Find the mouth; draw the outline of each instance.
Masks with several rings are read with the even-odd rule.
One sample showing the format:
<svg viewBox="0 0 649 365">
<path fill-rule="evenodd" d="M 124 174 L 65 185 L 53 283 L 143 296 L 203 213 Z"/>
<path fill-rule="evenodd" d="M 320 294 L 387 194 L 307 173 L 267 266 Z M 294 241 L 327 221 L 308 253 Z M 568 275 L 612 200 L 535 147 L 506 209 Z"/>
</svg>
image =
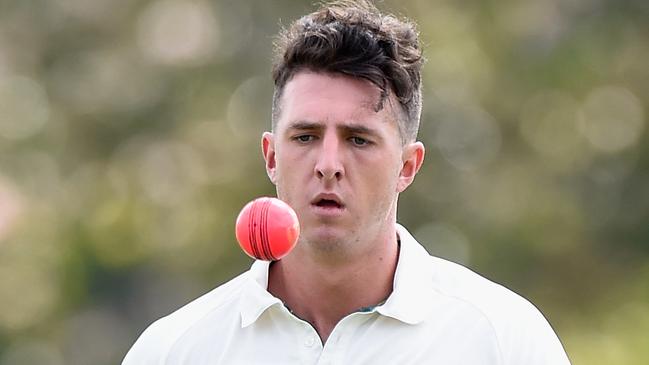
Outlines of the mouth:
<svg viewBox="0 0 649 365">
<path fill-rule="evenodd" d="M 339 196 L 335 194 L 320 194 L 311 201 L 311 205 L 317 210 L 315 211 L 332 213 L 335 212 L 341 212 L 345 208 L 345 204 L 344 204 Z"/>
<path fill-rule="evenodd" d="M 321 199 L 315 203 L 315 206 L 323 208 L 342 208 L 342 205 L 335 201 L 336 200 L 325 199 Z"/>
</svg>

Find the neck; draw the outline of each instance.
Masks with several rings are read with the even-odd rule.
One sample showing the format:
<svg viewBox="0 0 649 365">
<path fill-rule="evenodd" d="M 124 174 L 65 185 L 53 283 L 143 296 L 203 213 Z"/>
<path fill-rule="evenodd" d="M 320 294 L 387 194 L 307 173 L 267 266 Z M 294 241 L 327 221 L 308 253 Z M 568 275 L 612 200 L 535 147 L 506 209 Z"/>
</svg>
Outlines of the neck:
<svg viewBox="0 0 649 365">
<path fill-rule="evenodd" d="M 309 254 L 308 248 L 297 249 L 285 258 L 270 266 L 268 291 L 283 301 L 298 317 L 311 323 L 318 333 L 324 343 L 335 326 L 342 318 L 364 307 L 374 306 L 386 299 L 391 294 L 398 256 L 398 247 L 396 239 L 396 232 L 393 228 L 384 234 L 377 237 L 379 241 L 368 244 L 370 248 L 357 257 L 346 260 L 322 260 Z"/>
</svg>

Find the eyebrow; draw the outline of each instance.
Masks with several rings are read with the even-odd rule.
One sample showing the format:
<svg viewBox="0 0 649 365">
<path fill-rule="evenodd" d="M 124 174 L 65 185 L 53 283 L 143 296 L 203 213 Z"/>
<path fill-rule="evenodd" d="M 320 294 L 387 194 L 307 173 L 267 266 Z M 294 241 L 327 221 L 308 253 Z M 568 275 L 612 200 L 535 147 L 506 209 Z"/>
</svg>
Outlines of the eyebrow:
<svg viewBox="0 0 649 365">
<path fill-rule="evenodd" d="M 324 126 L 323 125 L 322 123 L 311 122 L 307 121 L 297 121 L 292 123 L 287 127 L 287 131 L 294 130 L 309 130 L 320 129 Z"/>
<path fill-rule="evenodd" d="M 379 137 L 379 134 L 373 129 L 363 125 L 354 122 L 350 122 L 337 126 L 337 129 L 345 132 L 349 134 L 359 134 L 368 135 L 372 136 Z M 296 130 L 320 130 L 324 128 L 324 123 L 305 121 L 297 121 L 292 123 L 287 127 L 287 131 Z"/>
</svg>

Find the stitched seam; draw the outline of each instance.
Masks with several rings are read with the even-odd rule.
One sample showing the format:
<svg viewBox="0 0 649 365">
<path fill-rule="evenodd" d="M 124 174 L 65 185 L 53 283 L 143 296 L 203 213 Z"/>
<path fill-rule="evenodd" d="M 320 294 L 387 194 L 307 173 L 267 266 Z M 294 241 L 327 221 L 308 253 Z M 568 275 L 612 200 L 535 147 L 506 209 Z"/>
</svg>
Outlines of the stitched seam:
<svg viewBox="0 0 649 365">
<path fill-rule="evenodd" d="M 469 306 L 479 313 L 486 321 L 489 325 L 494 334 L 494 338 L 496 339 L 496 343 L 498 350 L 499 359 L 499 363 L 504 364 L 504 356 L 501 345 L 501 340 L 495 326 L 487 313 L 481 308 L 472 302 L 465 299 L 456 295 L 448 294 L 437 288 L 432 289 L 442 296 L 449 298 L 459 301 Z"/>
<path fill-rule="evenodd" d="M 166 363 L 171 351 L 182 338 L 202 320 L 221 308 L 226 305 L 229 304 L 238 299 L 237 295 L 241 292 L 246 281 L 245 280 L 248 276 L 246 272 L 246 278 L 242 277 L 242 282 L 238 286 L 227 293 L 226 297 L 220 300 L 216 307 L 210 309 L 201 316 L 193 321 L 188 327 L 171 342 L 167 349 L 163 358 L 163 363 Z M 163 318 L 165 320 L 170 321 L 174 313 L 173 313 Z"/>
</svg>

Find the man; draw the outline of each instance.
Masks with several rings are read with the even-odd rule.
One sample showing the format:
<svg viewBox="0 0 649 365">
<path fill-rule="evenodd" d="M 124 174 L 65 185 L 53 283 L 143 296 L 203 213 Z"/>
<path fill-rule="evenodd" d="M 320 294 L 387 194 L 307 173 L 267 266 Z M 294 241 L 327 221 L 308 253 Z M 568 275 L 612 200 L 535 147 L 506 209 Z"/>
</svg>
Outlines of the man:
<svg viewBox="0 0 649 365">
<path fill-rule="evenodd" d="M 558 339 L 539 311 L 526 300 L 458 265 L 430 256 L 396 220 L 398 195 L 412 183 L 424 159 L 424 145 L 416 140 L 421 108 L 421 52 L 413 25 L 379 13 L 371 4 L 363 2 L 342 2 L 331 4 L 298 20 L 280 36 L 274 73 L 273 132 L 264 133 L 261 143 L 268 175 L 277 188 L 277 196 L 295 208 L 302 228 L 298 245 L 287 257 L 271 264 L 259 261 L 247 272 L 151 325 L 128 353 L 123 364 L 423 364 L 570 364 Z"/>
</svg>

